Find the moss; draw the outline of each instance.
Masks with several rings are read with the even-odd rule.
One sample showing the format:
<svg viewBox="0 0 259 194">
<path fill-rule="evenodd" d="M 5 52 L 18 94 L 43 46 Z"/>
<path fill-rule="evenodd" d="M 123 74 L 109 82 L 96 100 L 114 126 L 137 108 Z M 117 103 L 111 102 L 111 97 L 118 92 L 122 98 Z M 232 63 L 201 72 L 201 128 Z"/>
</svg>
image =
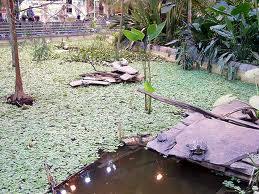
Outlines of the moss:
<svg viewBox="0 0 259 194">
<path fill-rule="evenodd" d="M 0 171 L 1 193 L 43 193 L 47 188 L 47 178 L 42 164 L 46 161 L 52 166 L 53 172 L 58 181 L 64 180 L 69 174 L 75 172 L 84 165 L 94 161 L 98 158 L 97 149 L 103 149 L 107 151 L 113 151 L 118 147 L 117 134 L 117 122 L 121 122 L 125 134 L 130 135 L 141 133 L 150 133 L 154 134 L 163 129 L 175 125 L 181 118 L 179 112 L 176 108 L 153 101 L 154 112 L 148 116 L 144 111 L 144 102 L 143 95 L 137 93 L 136 88 L 142 87 L 142 83 L 132 84 L 120 84 L 107 87 L 83 87 L 74 89 L 69 86 L 69 82 L 77 78 L 79 74 L 93 71 L 92 67 L 88 64 L 72 62 L 73 63 L 64 62 L 59 59 L 46 61 L 39 63 L 32 60 L 32 48 L 23 44 L 21 51 L 21 63 L 25 89 L 27 93 L 32 94 L 36 101 L 35 105 L 25 110 L 4 103 L 4 96 L 12 93 L 14 89 L 14 70 L 10 64 L 11 56 L 8 48 L 0 48 L 0 96 L 2 100 L 0 115 L 0 149 L 1 153 L 0 162 Z M 177 66 L 167 63 L 156 62 L 152 64 L 154 86 L 160 95 L 178 99 L 204 108 L 210 109 L 215 100 L 222 95 L 232 93 L 246 100 L 255 93 L 253 85 L 242 83 L 238 81 L 227 82 L 222 76 L 210 74 L 204 71 L 184 71 Z M 132 64 L 138 69 L 142 69 L 141 62 Z M 109 68 L 98 66 L 98 70 L 105 70 Z"/>
</svg>

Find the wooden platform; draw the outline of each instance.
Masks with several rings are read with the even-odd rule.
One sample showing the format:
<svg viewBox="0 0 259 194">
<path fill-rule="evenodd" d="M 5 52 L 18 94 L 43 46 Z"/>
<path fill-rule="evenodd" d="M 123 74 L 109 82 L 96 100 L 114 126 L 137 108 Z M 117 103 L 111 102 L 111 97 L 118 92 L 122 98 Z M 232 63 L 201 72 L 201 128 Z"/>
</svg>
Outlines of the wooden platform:
<svg viewBox="0 0 259 194">
<path fill-rule="evenodd" d="M 182 120 L 182 122 L 170 129 L 163 132 L 158 136 L 166 138 L 166 141 L 161 141 L 157 138 L 147 143 L 147 147 L 167 156 L 172 156 L 198 164 L 207 168 L 222 172 L 228 176 L 234 176 L 245 180 L 249 180 L 254 168 L 250 156 L 253 158 L 253 161 L 259 164 L 259 130 L 236 125 L 219 120 L 210 118 L 207 118 L 201 114 L 197 113 L 190 113 L 188 117 Z M 237 110 L 249 107 L 246 103 L 237 100 L 227 104 L 217 107 L 211 112 L 223 117 L 226 116 L 236 119 L 248 119 L 249 116 Z M 190 151 L 186 145 L 194 143 L 195 142 L 205 142 L 208 149 L 204 155 L 204 159 L 200 160 L 194 160 L 190 155 Z"/>
</svg>

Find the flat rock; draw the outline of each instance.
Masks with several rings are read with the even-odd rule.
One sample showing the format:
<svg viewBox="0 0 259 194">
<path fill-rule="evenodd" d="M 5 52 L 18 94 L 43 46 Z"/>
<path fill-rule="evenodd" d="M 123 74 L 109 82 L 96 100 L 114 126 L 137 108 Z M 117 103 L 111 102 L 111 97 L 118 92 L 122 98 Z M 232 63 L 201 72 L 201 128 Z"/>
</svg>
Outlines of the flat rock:
<svg viewBox="0 0 259 194">
<path fill-rule="evenodd" d="M 77 87 L 83 85 L 83 80 L 76 80 L 71 82 L 70 81 L 70 86 L 73 87 Z"/>
<path fill-rule="evenodd" d="M 130 66 L 120 66 L 122 67 L 118 67 L 114 68 L 114 70 L 119 72 L 126 73 L 133 75 L 138 73 L 138 71 Z"/>
<path fill-rule="evenodd" d="M 243 155 L 257 151 L 259 147 L 259 131 L 254 129 L 247 128 L 231 124 L 219 120 L 211 119 L 203 119 L 183 129 L 183 130 L 180 134 L 176 136 L 177 145 L 171 150 L 169 154 L 182 158 L 188 158 L 190 153 L 186 146 L 188 144 L 190 144 L 194 141 L 205 141 L 208 147 L 208 152 L 206 160 L 213 164 L 220 165 L 224 165 L 229 162 Z"/>
</svg>

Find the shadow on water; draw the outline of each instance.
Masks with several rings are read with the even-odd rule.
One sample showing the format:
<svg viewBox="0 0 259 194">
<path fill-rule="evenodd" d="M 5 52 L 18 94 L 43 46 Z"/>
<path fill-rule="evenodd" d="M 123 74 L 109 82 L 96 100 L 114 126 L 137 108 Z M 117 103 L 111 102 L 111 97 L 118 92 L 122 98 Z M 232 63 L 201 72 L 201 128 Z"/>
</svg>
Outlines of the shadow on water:
<svg viewBox="0 0 259 194">
<path fill-rule="evenodd" d="M 176 160 L 168 158 L 164 158 L 160 155 L 149 150 L 141 149 L 131 150 L 125 147 L 119 149 L 116 153 L 102 154 L 101 159 L 90 165 L 80 172 L 73 176 L 57 187 L 57 193 L 63 194 L 67 194 L 71 193 L 76 194 L 160 194 L 212 194 L 217 192 L 221 187 L 224 178 L 216 175 L 205 169 L 186 162 L 177 162 Z"/>
</svg>

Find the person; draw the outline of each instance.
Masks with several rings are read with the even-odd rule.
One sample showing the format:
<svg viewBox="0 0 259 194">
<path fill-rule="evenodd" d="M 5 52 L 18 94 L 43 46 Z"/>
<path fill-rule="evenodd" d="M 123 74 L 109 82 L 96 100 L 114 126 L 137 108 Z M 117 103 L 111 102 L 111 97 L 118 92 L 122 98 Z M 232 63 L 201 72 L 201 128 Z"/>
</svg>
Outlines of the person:
<svg viewBox="0 0 259 194">
<path fill-rule="evenodd" d="M 0 22 L 3 22 L 4 20 L 1 12 L 0 14 Z"/>
<path fill-rule="evenodd" d="M 80 21 L 81 17 L 79 13 L 77 16 L 77 21 Z"/>
<path fill-rule="evenodd" d="M 34 15 L 35 15 L 31 6 L 30 5 L 27 11 L 28 21 L 34 21 Z"/>
</svg>

